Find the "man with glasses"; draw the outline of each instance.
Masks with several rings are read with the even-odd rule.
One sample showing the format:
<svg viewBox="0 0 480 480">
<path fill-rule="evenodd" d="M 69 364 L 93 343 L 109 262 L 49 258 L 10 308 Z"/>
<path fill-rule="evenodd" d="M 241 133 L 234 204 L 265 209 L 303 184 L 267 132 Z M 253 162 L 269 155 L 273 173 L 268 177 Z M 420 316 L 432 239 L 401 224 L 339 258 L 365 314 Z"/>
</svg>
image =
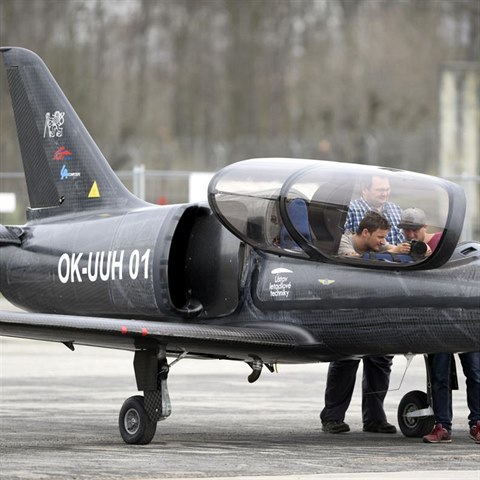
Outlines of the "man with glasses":
<svg viewBox="0 0 480 480">
<path fill-rule="evenodd" d="M 400 221 L 402 211 L 400 207 L 394 203 L 388 201 L 390 194 L 390 184 L 389 180 L 386 176 L 374 175 L 365 179 L 361 184 L 361 190 L 362 194 L 361 198 L 351 201 L 348 210 L 344 231 L 356 232 L 362 219 L 368 211 L 374 211 L 380 214 L 386 218 L 390 224 L 391 228 L 387 235 L 386 239 L 389 244 L 396 245 L 401 244 L 404 240 L 404 236 L 398 225 Z"/>
</svg>

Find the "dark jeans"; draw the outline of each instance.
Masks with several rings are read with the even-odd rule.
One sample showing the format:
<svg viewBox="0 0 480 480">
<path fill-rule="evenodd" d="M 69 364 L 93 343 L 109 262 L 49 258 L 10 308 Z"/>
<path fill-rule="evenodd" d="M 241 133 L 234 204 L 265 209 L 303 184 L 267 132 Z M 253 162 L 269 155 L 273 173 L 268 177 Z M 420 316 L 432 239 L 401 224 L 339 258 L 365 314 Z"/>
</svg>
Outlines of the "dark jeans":
<svg viewBox="0 0 480 480">
<path fill-rule="evenodd" d="M 363 357 L 362 407 L 363 424 L 375 421 L 386 421 L 383 403 L 388 389 L 393 356 Z M 353 393 L 358 368 L 360 360 L 342 360 L 330 363 L 328 373 L 325 394 L 325 406 L 320 415 L 322 423 L 333 421 L 344 421 L 346 412 L 349 406 Z"/>
<path fill-rule="evenodd" d="M 441 423 L 446 430 L 451 430 L 453 414 L 452 409 L 452 393 L 450 383 L 450 365 L 452 354 L 443 353 L 441 354 L 434 354 L 429 356 L 432 390 L 432 404 L 436 423 Z M 480 419 L 480 352 L 471 352 L 469 353 L 461 353 L 459 356 L 466 379 L 467 403 L 470 413 L 468 418 L 470 427 L 476 424 Z"/>
</svg>

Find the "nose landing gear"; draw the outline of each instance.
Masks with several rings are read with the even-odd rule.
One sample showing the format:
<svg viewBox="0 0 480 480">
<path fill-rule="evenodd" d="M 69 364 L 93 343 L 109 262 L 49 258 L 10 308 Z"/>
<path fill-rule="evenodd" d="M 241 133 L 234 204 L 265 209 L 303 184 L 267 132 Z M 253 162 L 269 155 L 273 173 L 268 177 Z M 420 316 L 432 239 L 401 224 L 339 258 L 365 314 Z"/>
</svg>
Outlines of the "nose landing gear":
<svg viewBox="0 0 480 480">
<path fill-rule="evenodd" d="M 434 425 L 433 411 L 428 402 L 428 396 L 425 392 L 419 391 L 410 391 L 402 399 L 398 408 L 397 417 L 399 428 L 406 437 L 422 437 L 430 432 Z"/>
<path fill-rule="evenodd" d="M 403 434 L 408 437 L 422 437 L 431 432 L 435 424 L 434 413 L 432 407 L 433 403 L 432 396 L 431 371 L 431 366 L 428 355 L 424 355 L 426 369 L 427 387 L 427 393 L 415 390 L 407 393 L 401 400 L 398 408 L 397 417 L 399 427 Z M 454 390 L 458 389 L 458 384 L 455 361 L 453 355 L 450 364 L 450 388 Z"/>
</svg>

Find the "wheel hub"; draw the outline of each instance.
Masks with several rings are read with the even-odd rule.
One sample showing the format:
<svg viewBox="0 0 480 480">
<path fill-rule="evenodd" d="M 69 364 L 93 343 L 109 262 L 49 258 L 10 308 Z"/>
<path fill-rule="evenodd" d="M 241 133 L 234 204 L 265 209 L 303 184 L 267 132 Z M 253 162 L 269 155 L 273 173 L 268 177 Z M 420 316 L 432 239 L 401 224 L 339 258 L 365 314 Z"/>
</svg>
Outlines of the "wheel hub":
<svg viewBox="0 0 480 480">
<path fill-rule="evenodd" d="M 126 430 L 130 435 L 134 435 L 138 432 L 140 424 L 140 416 L 137 410 L 136 410 L 132 408 L 127 411 L 124 418 L 124 425 Z"/>
</svg>

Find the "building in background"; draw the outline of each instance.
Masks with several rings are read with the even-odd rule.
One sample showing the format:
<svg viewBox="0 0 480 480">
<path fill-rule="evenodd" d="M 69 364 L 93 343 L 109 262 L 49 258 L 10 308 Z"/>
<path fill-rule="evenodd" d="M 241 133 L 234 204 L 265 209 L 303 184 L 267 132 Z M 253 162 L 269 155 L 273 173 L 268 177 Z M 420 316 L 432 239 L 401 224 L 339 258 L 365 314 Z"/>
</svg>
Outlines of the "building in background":
<svg viewBox="0 0 480 480">
<path fill-rule="evenodd" d="M 480 62 L 457 62 L 445 64 L 441 72 L 439 95 L 439 135 L 439 160 L 440 168 L 439 175 L 452 180 L 464 186 L 467 198 L 467 211 L 463 234 L 464 239 L 480 238 Z"/>
</svg>

